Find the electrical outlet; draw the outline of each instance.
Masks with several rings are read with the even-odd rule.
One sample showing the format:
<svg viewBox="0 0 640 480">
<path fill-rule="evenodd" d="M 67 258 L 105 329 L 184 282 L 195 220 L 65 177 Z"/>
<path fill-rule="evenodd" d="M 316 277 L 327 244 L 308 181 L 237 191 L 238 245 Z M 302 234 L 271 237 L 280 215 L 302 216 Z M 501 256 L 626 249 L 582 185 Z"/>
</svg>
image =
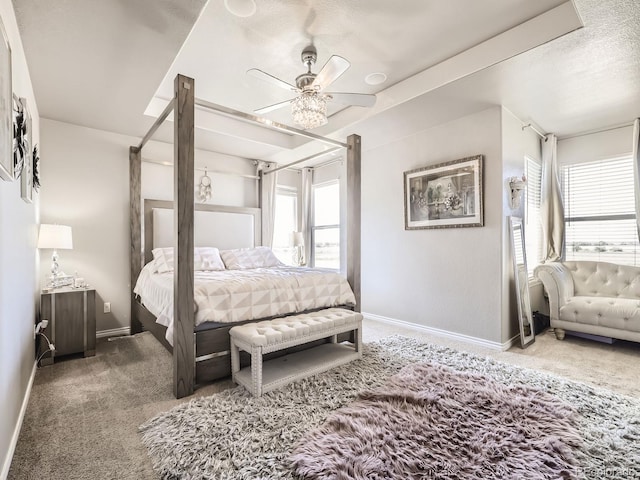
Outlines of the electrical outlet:
<svg viewBox="0 0 640 480">
<path fill-rule="evenodd" d="M 103 313 L 110 313 L 111 311 L 111 306 L 110 302 L 105 302 L 104 304 Z"/>
</svg>

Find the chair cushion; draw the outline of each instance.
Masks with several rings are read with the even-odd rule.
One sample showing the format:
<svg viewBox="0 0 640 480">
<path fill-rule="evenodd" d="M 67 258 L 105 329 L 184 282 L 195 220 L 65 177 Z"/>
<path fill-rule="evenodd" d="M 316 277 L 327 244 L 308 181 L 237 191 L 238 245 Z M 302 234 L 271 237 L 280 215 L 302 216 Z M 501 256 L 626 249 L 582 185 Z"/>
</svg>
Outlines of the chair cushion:
<svg viewBox="0 0 640 480">
<path fill-rule="evenodd" d="M 571 273 L 574 283 L 575 296 L 594 296 L 635 299 L 640 298 L 640 267 L 592 261 L 568 261 L 563 263 Z"/>
<path fill-rule="evenodd" d="M 575 296 L 569 298 L 565 304 L 560 307 L 559 318 L 564 321 L 579 323 L 625 330 L 629 331 L 640 332 L 640 299 L 634 299 L 607 297 L 583 296 Z"/>
</svg>

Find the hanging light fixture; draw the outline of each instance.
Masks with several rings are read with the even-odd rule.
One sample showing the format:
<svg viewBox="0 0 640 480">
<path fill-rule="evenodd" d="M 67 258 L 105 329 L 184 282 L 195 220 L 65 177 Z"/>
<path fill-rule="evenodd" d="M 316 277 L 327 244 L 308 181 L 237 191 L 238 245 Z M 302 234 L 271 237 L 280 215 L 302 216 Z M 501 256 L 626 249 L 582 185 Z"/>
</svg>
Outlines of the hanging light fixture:
<svg viewBox="0 0 640 480">
<path fill-rule="evenodd" d="M 327 101 L 331 97 L 318 93 L 317 91 L 304 89 L 300 95 L 291 101 L 291 107 L 293 119 L 295 123 L 305 129 L 312 129 L 327 124 L 328 121 L 326 116 L 327 106 Z"/>
</svg>

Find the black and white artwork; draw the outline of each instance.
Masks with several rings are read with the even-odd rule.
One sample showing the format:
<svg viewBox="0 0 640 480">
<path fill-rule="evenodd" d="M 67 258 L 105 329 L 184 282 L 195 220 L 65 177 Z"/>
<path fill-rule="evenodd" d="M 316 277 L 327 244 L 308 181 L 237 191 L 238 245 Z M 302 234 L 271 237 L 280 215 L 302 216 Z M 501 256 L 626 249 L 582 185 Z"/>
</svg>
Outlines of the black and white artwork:
<svg viewBox="0 0 640 480">
<path fill-rule="evenodd" d="M 483 225 L 482 172 L 482 154 L 462 159 L 416 169 L 404 173 L 405 215 L 405 230 L 436 228 L 474 227 Z"/>
<path fill-rule="evenodd" d="M 21 98 L 20 101 L 22 108 L 22 113 L 24 126 L 21 139 L 22 145 L 19 153 L 22 155 L 21 191 L 21 198 L 28 203 L 32 203 L 33 199 L 33 153 L 32 130 L 32 119 L 27 106 L 27 102 L 25 98 Z"/>
</svg>

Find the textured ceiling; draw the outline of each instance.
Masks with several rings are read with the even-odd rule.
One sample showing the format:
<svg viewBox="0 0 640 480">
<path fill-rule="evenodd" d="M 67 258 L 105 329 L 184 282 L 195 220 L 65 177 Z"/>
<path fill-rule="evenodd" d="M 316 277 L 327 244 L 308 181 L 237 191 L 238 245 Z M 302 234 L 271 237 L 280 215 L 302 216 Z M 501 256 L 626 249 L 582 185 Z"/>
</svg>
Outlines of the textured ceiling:
<svg viewBox="0 0 640 480">
<path fill-rule="evenodd" d="M 374 110 L 355 107 L 336 112 L 318 133 L 339 136 L 355 131 L 376 141 L 412 120 L 425 128 L 494 105 L 503 105 L 525 121 L 532 121 L 544 130 L 565 135 L 627 123 L 640 114 L 640 2 L 636 0 L 575 0 L 574 4 L 585 26 L 581 30 L 566 16 L 555 15 L 564 5 L 562 0 L 484 0 L 478 3 L 467 0 L 405 0 L 396 3 L 385 0 L 258 0 L 255 16 L 241 19 L 227 12 L 221 0 L 171 0 L 68 0 L 44 3 L 39 0 L 13 0 L 40 112 L 44 117 L 136 136 L 142 135 L 154 119 L 142 113 L 162 111 L 163 98 L 170 97 L 173 78 L 177 72 L 196 78 L 196 96 L 247 112 L 289 98 L 289 93 L 245 75 L 247 68 L 257 67 L 290 82 L 305 69 L 298 58 L 303 47 L 312 41 L 319 51 L 316 72 L 332 53 L 342 55 L 353 64 L 334 85 L 331 90 L 379 94 Z M 289 142 L 289 157 L 301 157 L 305 150 L 289 138 L 257 134 L 246 126 L 237 126 L 227 120 L 217 120 L 197 135 L 200 148 L 252 157 L 280 159 L 278 151 Z M 366 74 L 379 71 L 389 75 L 386 83 L 373 87 L 363 82 Z M 291 124 L 287 108 L 268 117 Z M 162 126 L 156 138 L 171 140 L 171 124 Z"/>
<path fill-rule="evenodd" d="M 144 119 L 143 113 L 160 80 L 169 68 L 207 0 L 57 0 L 49 2 L 38 0 L 14 0 L 13 2 L 36 98 L 41 116 L 70 123 L 140 136 L 154 120 Z"/>
</svg>

